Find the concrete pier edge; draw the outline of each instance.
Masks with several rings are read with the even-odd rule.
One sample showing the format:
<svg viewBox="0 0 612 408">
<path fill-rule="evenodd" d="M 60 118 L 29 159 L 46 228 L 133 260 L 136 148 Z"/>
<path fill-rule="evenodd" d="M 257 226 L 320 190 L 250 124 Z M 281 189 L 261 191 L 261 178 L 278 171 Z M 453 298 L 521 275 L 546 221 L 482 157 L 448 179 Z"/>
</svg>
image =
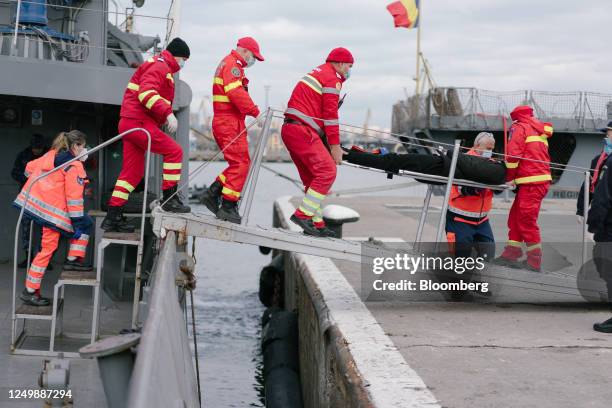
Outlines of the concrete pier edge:
<svg viewBox="0 0 612 408">
<path fill-rule="evenodd" d="M 350 353 L 350 358 L 354 364 L 354 370 L 361 380 L 357 383 L 358 393 L 369 396 L 369 401 L 366 405 L 382 408 L 391 407 L 414 408 L 429 407 L 441 407 L 438 401 L 415 370 L 408 364 L 340 271 L 330 259 L 294 253 L 290 253 L 291 262 L 297 266 L 315 309 L 321 333 L 326 333 L 333 325 L 335 331 L 344 338 L 345 350 L 337 350 L 342 342 L 336 340 L 327 345 L 335 348 L 334 355 Z M 274 221 L 276 226 L 296 231 L 300 229 L 288 221 L 295 208 L 290 202 L 291 196 L 278 198 L 274 206 Z M 348 382 L 355 386 L 354 379 L 348 378 Z M 339 360 L 345 364 L 346 358 Z M 304 338 L 301 332 L 300 337 Z"/>
</svg>

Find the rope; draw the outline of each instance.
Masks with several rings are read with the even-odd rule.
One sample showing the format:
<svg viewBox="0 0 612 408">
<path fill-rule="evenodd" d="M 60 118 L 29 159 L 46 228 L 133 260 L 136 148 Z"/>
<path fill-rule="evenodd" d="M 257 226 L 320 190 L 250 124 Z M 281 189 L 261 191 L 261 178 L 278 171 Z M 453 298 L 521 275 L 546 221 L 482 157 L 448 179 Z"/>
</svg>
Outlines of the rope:
<svg viewBox="0 0 612 408">
<path fill-rule="evenodd" d="M 193 293 L 193 285 L 189 290 L 190 294 L 191 314 L 192 326 L 192 330 L 194 346 L 194 353 L 196 366 L 196 370 L 198 390 L 198 395 L 200 406 L 202 406 L 202 400 L 200 378 L 200 374 L 197 337 L 195 318 L 195 309 Z M 193 274 L 195 272 L 196 256 L 196 239 L 195 235 L 192 239 L 192 257 L 194 264 Z"/>
</svg>

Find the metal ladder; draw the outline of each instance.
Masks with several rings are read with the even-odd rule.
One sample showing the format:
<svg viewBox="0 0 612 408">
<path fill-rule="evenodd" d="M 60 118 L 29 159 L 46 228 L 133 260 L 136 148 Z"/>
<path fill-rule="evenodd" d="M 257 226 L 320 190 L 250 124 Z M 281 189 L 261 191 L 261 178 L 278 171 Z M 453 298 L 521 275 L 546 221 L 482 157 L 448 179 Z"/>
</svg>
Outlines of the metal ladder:
<svg viewBox="0 0 612 408">
<path fill-rule="evenodd" d="M 151 135 L 145 128 L 135 128 L 122 133 L 89 150 L 87 154 L 92 154 L 121 139 L 126 135 L 136 131 L 141 131 L 145 133 L 148 140 L 145 165 L 144 188 L 140 230 L 128 234 L 118 233 L 105 233 L 100 241 L 97 249 L 96 270 L 91 272 L 83 272 L 63 271 L 54 287 L 54 294 L 52 304 L 45 307 L 40 307 L 25 305 L 17 306 L 17 272 L 18 238 L 25 207 L 30 197 L 30 190 L 35 183 L 53 173 L 65 168 L 86 154 L 84 153 L 34 179 L 25 193 L 25 200 L 20 212 L 15 229 L 13 263 L 13 284 L 11 348 L 11 354 L 46 356 L 56 356 L 61 352 L 55 350 L 55 338 L 63 333 L 63 318 L 65 287 L 70 285 L 81 286 L 89 286 L 93 288 L 93 307 L 90 333 L 64 333 L 64 338 L 87 339 L 92 343 L 98 339 L 99 335 L 100 305 L 100 286 L 102 277 L 104 254 L 105 248 L 111 244 L 130 245 L 137 246 L 137 261 L 135 275 L 134 296 L 132 312 L 132 328 L 136 327 L 140 290 L 142 262 L 144 247 L 144 233 L 148 188 L 151 145 Z M 27 337 L 26 324 L 27 320 L 39 320 L 51 322 L 48 350 L 22 348 Z M 67 357 L 80 357 L 77 352 L 61 351 Z M 19 319 L 22 321 L 22 329 L 18 330 Z M 30 264 L 31 249 L 28 254 L 28 267 Z M 30 237 L 30 250 L 32 239 L 32 227 Z"/>
</svg>

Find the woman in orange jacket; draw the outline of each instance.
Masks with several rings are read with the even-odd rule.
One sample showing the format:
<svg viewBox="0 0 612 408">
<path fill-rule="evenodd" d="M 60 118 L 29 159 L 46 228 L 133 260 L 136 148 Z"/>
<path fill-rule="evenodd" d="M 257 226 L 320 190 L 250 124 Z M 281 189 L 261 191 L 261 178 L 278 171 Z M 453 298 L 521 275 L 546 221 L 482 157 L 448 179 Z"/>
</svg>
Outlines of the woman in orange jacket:
<svg viewBox="0 0 612 408">
<path fill-rule="evenodd" d="M 45 306 L 50 304 L 50 300 L 41 296 L 40 291 L 41 282 L 47 267 L 58 246 L 61 234 L 71 239 L 68 254 L 63 270 L 91 271 L 92 267 L 83 264 L 93 220 L 85 214 L 83 194 L 87 176 L 82 162 L 86 156 L 32 184 L 37 177 L 71 160 L 85 151 L 86 135 L 78 130 L 68 132 L 62 132 L 56 138 L 50 151 L 40 158 L 27 163 L 25 175 L 29 178 L 13 204 L 19 208 L 25 207 L 23 212 L 42 227 L 42 236 L 41 249 L 33 260 L 28 271 L 24 290 L 19 298 L 26 303 L 35 306 Z M 25 199 L 29 188 L 29 198 Z"/>
</svg>

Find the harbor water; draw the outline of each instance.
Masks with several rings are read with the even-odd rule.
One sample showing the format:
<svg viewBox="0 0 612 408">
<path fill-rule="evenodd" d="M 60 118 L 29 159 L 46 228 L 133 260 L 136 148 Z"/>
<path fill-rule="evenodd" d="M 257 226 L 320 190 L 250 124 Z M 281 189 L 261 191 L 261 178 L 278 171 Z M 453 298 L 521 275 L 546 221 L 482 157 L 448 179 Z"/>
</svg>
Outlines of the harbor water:
<svg viewBox="0 0 612 408">
<path fill-rule="evenodd" d="M 198 282 L 195 293 L 196 317 L 202 390 L 204 407 L 263 407 L 263 389 L 259 378 L 262 362 L 259 352 L 260 320 L 264 310 L 258 299 L 259 272 L 270 260 L 270 256 L 264 256 L 253 246 L 199 239 L 196 244 Z M 260 174 L 251 213 L 250 224 L 270 226 L 272 222 L 272 209 L 274 201 L 281 196 L 302 194 L 295 184 L 262 168 Z M 389 180 L 382 174 L 346 166 L 340 166 L 334 187 L 335 191 L 407 183 L 410 179 L 399 177 Z M 212 162 L 190 180 L 190 185 L 210 184 L 225 166 L 224 162 Z M 299 178 L 293 163 L 265 163 L 268 167 L 295 179 Z M 423 195 L 425 190 L 423 185 L 375 194 L 418 196 Z M 209 213 L 203 205 L 194 205 L 192 211 Z M 190 162 L 190 173 L 198 168 L 202 162 Z"/>
</svg>

